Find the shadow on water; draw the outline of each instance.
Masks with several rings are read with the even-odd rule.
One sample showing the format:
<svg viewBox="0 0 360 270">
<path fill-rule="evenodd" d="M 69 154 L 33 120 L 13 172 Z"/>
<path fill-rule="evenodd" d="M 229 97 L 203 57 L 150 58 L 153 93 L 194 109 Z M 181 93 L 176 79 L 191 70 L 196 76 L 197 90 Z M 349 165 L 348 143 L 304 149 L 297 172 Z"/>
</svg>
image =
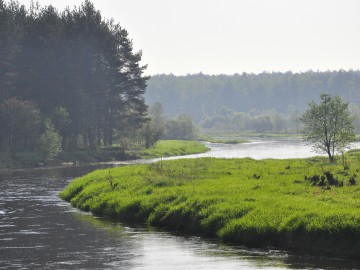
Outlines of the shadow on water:
<svg viewBox="0 0 360 270">
<path fill-rule="evenodd" d="M 26 170 L 0 173 L 0 269 L 360 269 L 356 262 L 295 255 L 284 252 L 272 250 L 256 250 L 224 245 L 216 241 L 207 240 L 197 237 L 175 234 L 156 229 L 113 222 L 106 219 L 95 217 L 88 213 L 81 212 L 59 198 L 58 193 L 74 178 L 98 168 L 105 168 L 113 165 L 108 165 Z"/>
<path fill-rule="evenodd" d="M 189 269 L 301 269 L 358 269 L 359 262 L 304 255 L 292 254 L 287 252 L 276 250 L 268 250 L 251 249 L 243 247 L 227 245 L 215 240 L 204 239 L 200 237 L 191 236 L 180 233 L 170 233 L 160 229 L 144 226 L 115 222 L 106 218 L 95 217 L 90 214 L 85 214 L 78 211 L 74 211 L 74 218 L 80 222 L 91 226 L 95 229 L 99 229 L 107 232 L 109 236 L 118 239 L 125 239 L 133 243 L 131 252 L 132 256 L 133 267 L 143 269 Z"/>
</svg>

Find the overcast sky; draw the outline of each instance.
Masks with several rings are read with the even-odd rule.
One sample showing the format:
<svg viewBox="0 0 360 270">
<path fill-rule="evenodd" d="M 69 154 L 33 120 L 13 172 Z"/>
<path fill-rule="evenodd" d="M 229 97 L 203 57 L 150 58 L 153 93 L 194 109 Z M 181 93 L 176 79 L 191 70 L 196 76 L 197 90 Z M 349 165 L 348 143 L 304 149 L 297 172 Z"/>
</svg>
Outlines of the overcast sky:
<svg viewBox="0 0 360 270">
<path fill-rule="evenodd" d="M 171 73 L 178 75 L 201 72 L 209 74 L 259 73 L 263 71 L 289 71 L 298 72 L 310 70 L 319 70 L 360 69 L 360 0 L 354 0 L 92 0 L 95 6 L 106 19 L 112 18 L 128 31 L 135 49 L 143 51 L 143 64 L 148 64 L 147 74 Z M 61 10 L 67 6 L 71 7 L 80 5 L 83 0 L 38 0 L 42 6 L 51 4 Z M 19 2 L 29 6 L 30 0 L 20 0 Z"/>
</svg>

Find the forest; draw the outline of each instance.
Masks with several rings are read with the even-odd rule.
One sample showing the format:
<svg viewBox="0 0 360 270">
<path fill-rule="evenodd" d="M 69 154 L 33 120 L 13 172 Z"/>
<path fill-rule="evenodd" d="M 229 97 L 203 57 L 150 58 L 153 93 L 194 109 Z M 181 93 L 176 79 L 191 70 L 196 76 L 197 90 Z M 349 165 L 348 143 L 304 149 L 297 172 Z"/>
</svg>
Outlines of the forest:
<svg viewBox="0 0 360 270">
<path fill-rule="evenodd" d="M 52 6 L 42 7 L 35 3 L 28 9 L 14 1 L 7 2 L 0 0 L 0 121 L 1 125 L 0 136 L 0 151 L 32 151 L 36 148 L 43 148 L 48 151 L 59 146 L 59 141 L 63 150 L 73 150 L 81 147 L 94 148 L 104 145 L 112 145 L 115 141 L 136 131 L 147 121 L 147 108 L 144 97 L 148 77 L 143 75 L 146 66 L 140 65 L 141 52 L 134 52 L 128 32 L 112 20 L 105 20 L 91 2 L 86 0 L 80 7 L 66 10 L 60 12 Z"/>
<path fill-rule="evenodd" d="M 59 11 L 51 5 L 43 7 L 33 3 L 29 9 L 15 1 L 7 2 L 0 0 L 0 125 L 0 151 L 9 153 L 18 152 L 41 152 L 46 159 L 50 159 L 61 151 L 75 151 L 81 149 L 98 149 L 104 146 L 119 145 L 123 148 L 134 142 L 146 148 L 153 146 L 160 139 L 196 139 L 196 132 L 217 131 L 291 133 L 301 133 L 299 117 L 310 101 L 315 100 L 323 93 L 338 95 L 350 103 L 350 112 L 356 117 L 355 124 L 358 133 L 360 129 L 360 71 L 347 70 L 320 72 L 310 71 L 299 73 L 285 73 L 265 72 L 258 74 L 245 73 L 230 75 L 206 75 L 201 73 L 182 76 L 160 74 L 151 77 L 144 74 L 147 66 L 141 64 L 142 52 L 135 52 L 127 31 L 111 19 L 105 19 L 90 1 L 86 0 L 81 6 Z"/>
<path fill-rule="evenodd" d="M 245 73 L 230 75 L 219 75 L 191 74 L 184 76 L 167 75 L 163 74 L 154 76 L 149 80 L 145 96 L 148 104 L 159 102 L 163 105 L 164 114 L 170 117 L 186 113 L 204 130 L 253 131 L 260 132 L 301 133 L 301 125 L 299 118 L 311 100 L 317 100 L 322 92 L 339 96 L 349 103 L 349 107 L 352 115 L 356 116 L 355 125 L 358 133 L 360 129 L 360 71 L 345 70 L 321 72 L 309 71 L 301 73 L 286 72 L 286 73 L 265 72 L 258 74 Z"/>
</svg>

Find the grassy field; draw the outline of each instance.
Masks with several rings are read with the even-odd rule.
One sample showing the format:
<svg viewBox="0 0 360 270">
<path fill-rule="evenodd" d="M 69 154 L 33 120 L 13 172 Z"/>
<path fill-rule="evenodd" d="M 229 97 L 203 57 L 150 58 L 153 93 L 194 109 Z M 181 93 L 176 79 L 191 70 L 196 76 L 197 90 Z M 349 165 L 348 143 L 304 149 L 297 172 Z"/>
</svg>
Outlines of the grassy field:
<svg viewBox="0 0 360 270">
<path fill-rule="evenodd" d="M 225 159 L 216 159 L 210 158 L 175 160 L 146 165 L 135 165 L 96 171 L 77 179 L 70 183 L 60 195 L 62 199 L 70 201 L 72 205 L 86 211 L 124 221 L 144 223 L 169 229 L 217 238 L 223 241 L 253 247 L 273 247 L 318 255 L 325 255 L 360 259 L 360 188 L 357 174 L 360 173 L 360 152 L 352 151 L 346 155 L 347 170 L 340 161 L 331 165 L 326 158 L 279 160 Z"/>
<path fill-rule="evenodd" d="M 145 150 L 140 151 L 140 158 L 151 158 L 164 157 L 184 155 L 201 153 L 205 152 L 210 149 L 198 142 L 194 141 L 171 140 L 159 140 L 155 146 Z"/>
</svg>

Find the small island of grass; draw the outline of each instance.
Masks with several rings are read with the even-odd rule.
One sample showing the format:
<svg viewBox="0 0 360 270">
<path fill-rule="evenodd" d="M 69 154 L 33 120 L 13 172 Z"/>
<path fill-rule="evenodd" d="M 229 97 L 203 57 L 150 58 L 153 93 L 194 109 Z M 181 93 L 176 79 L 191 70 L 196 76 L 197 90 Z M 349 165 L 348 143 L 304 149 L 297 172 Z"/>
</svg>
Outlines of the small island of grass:
<svg viewBox="0 0 360 270">
<path fill-rule="evenodd" d="M 148 149 L 142 150 L 139 154 L 141 158 L 153 158 L 162 157 L 177 156 L 193 154 L 204 153 L 210 149 L 204 145 L 200 143 L 195 141 L 173 140 L 160 140 L 152 147 Z"/>
<path fill-rule="evenodd" d="M 324 158 L 294 159 L 283 160 L 223 159 L 207 158 L 164 161 L 148 165 L 135 165 L 95 171 L 72 181 L 60 195 L 62 199 L 71 202 L 73 206 L 92 213 L 122 221 L 137 222 L 198 235 L 213 237 L 223 241 L 250 247 L 273 247 L 300 252 L 322 255 L 360 259 L 360 191 L 358 183 L 360 152 L 352 151 L 346 154 L 346 169 L 343 163 L 330 163 Z"/>
</svg>

